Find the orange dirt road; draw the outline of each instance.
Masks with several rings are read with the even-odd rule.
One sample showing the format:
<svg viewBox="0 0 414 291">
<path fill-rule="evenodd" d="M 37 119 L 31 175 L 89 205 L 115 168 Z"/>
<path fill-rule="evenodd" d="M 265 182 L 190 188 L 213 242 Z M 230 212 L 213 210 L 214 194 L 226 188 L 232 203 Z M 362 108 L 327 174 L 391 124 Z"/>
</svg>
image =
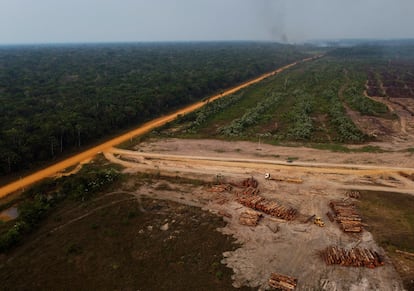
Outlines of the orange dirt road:
<svg viewBox="0 0 414 291">
<path fill-rule="evenodd" d="M 94 147 L 73 156 L 44 169 L 38 171 L 21 179 L 15 181 L 0 188 L 0 199 L 12 193 L 25 188 L 45 178 L 53 175 L 58 172 L 92 157 L 99 153 L 137 136 L 142 135 L 175 119 L 180 115 L 186 114 L 198 109 L 203 106 L 208 102 L 215 100 L 234 93 L 244 88 L 261 81 L 264 79 L 274 75 L 301 63 L 309 61 L 322 57 L 321 55 L 309 58 L 289 64 L 269 73 L 264 74 L 257 78 L 246 82 L 233 88 L 227 90 L 221 94 L 218 94 L 209 98 L 205 101 L 201 101 L 186 107 L 166 116 L 162 116 L 146 123 L 135 129 Z"/>
</svg>

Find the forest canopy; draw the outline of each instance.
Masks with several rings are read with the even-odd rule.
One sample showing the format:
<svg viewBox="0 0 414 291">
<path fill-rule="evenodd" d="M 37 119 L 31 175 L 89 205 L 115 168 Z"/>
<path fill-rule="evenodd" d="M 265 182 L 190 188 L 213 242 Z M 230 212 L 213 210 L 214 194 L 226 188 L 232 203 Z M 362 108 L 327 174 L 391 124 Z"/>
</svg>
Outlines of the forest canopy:
<svg viewBox="0 0 414 291">
<path fill-rule="evenodd" d="M 293 61 L 306 57 L 304 48 L 270 43 L 235 42 L 223 43 L 209 43 L 157 43 L 72 45 L 6 46 L 0 48 L 0 175 L 28 168 L 45 161 L 53 159 L 64 153 L 89 144 L 100 138 L 139 124 L 154 117 L 195 101 L 253 77 Z"/>
</svg>

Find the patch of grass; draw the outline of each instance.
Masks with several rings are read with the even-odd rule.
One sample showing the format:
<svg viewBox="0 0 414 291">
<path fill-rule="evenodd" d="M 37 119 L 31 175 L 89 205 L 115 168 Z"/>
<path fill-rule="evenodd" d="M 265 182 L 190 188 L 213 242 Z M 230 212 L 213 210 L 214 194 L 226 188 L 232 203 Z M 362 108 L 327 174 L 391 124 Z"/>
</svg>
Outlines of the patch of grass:
<svg viewBox="0 0 414 291">
<path fill-rule="evenodd" d="M 287 162 L 291 162 L 295 161 L 299 159 L 299 157 L 287 157 Z"/>
<path fill-rule="evenodd" d="M 353 152 L 360 152 L 377 153 L 383 153 L 387 151 L 385 150 L 384 150 L 378 146 L 374 146 L 368 145 L 369 146 L 364 146 L 360 148 L 352 149 Z"/>
<path fill-rule="evenodd" d="M 222 280 L 224 275 L 222 271 L 217 271 L 216 274 L 215 273 L 217 279 Z"/>
<path fill-rule="evenodd" d="M 324 150 L 328 150 L 333 152 L 354 153 L 362 152 L 375 153 L 381 153 L 388 152 L 378 146 L 372 146 L 370 145 L 357 148 L 348 148 L 347 146 L 339 144 L 310 144 L 310 147 L 317 149 Z"/>
<path fill-rule="evenodd" d="M 404 194 L 389 192 L 361 191 L 361 199 L 359 203 L 359 208 L 366 223 L 368 224 L 367 228 L 373 235 L 377 243 L 385 249 L 388 255 L 392 260 L 397 270 L 403 279 L 404 285 L 407 290 L 414 290 L 414 261 L 396 252 L 398 250 L 414 253 L 414 196 Z"/>
<path fill-rule="evenodd" d="M 368 228 L 373 234 L 376 239 L 382 246 L 391 251 L 398 249 L 410 252 L 414 252 L 414 198 L 412 195 L 387 192 L 361 191 L 362 198 L 360 202 L 360 207 L 362 214 L 369 226 Z"/>
<path fill-rule="evenodd" d="M 66 251 L 65 251 L 67 255 L 78 255 L 82 253 L 82 247 L 75 243 L 71 243 L 66 247 Z"/>
<path fill-rule="evenodd" d="M 411 148 L 407 148 L 406 151 L 412 153 L 414 153 L 414 147 L 409 147 Z"/>
<path fill-rule="evenodd" d="M 343 145 L 337 144 L 311 144 L 310 146 L 313 148 L 321 150 L 328 150 L 334 152 L 339 152 L 348 153 L 352 151 L 347 147 Z"/>
<path fill-rule="evenodd" d="M 174 177 L 168 176 L 164 176 L 158 173 L 137 173 L 130 177 L 132 177 L 142 182 L 142 179 L 143 181 L 153 183 L 155 179 L 156 180 L 162 180 L 177 184 L 187 184 L 197 186 L 205 185 L 207 183 L 203 181 L 195 179 L 191 179 L 178 176 L 178 175 Z"/>
<path fill-rule="evenodd" d="M 223 149 L 214 149 L 214 152 L 220 153 L 224 153 L 227 152 Z"/>
</svg>

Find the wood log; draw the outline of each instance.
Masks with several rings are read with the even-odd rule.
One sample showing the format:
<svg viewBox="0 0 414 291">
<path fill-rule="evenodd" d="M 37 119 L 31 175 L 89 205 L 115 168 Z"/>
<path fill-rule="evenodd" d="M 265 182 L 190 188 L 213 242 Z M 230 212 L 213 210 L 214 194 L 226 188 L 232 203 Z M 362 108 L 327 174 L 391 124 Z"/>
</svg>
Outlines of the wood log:
<svg viewBox="0 0 414 291">
<path fill-rule="evenodd" d="M 373 268 L 384 265 L 384 262 L 381 256 L 375 251 L 368 249 L 355 248 L 348 250 L 340 248 L 334 246 L 330 246 L 321 252 L 321 256 L 327 265 L 338 264 L 344 266 L 362 267 Z"/>
<path fill-rule="evenodd" d="M 272 273 L 268 281 L 269 286 L 275 288 L 286 291 L 293 290 L 296 288 L 297 284 L 297 279 L 293 278 L 293 277 L 276 273 Z"/>
<path fill-rule="evenodd" d="M 260 213 L 253 211 L 248 210 L 240 214 L 239 220 L 240 224 L 251 226 L 256 226 L 262 216 Z"/>
<path fill-rule="evenodd" d="M 401 254 L 406 255 L 404 256 L 414 257 L 414 253 L 407 252 L 403 251 L 397 249 L 395 252 Z"/>
<path fill-rule="evenodd" d="M 341 228 L 344 232 L 349 232 L 358 233 L 363 230 L 362 225 L 362 219 L 360 216 L 353 203 L 348 201 L 332 201 L 328 204 L 332 209 L 336 215 L 335 220 L 340 224 Z"/>
<path fill-rule="evenodd" d="M 222 210 L 219 210 L 218 213 L 220 215 L 228 218 L 232 218 L 232 215 L 226 211 Z"/>
</svg>

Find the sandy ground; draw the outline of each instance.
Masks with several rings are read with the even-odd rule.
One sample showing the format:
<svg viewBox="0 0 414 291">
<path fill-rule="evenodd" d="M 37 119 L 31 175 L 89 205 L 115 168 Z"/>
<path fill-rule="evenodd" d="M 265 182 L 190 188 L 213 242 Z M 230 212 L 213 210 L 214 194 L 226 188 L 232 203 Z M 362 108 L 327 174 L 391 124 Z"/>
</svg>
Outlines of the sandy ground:
<svg viewBox="0 0 414 291">
<path fill-rule="evenodd" d="M 407 152 L 385 152 L 380 154 L 363 152 L 359 153 L 350 153 L 334 152 L 303 147 L 290 147 L 276 146 L 265 144 L 255 144 L 250 142 L 238 141 L 233 141 L 229 142 L 223 141 L 205 139 L 201 140 L 191 139 L 167 139 L 157 140 L 155 139 L 148 142 L 139 144 L 134 149 L 139 152 L 146 153 L 156 153 L 180 155 L 207 156 L 211 156 L 235 158 L 258 158 L 278 160 L 286 160 L 290 157 L 297 158 L 297 162 L 348 164 L 352 165 L 356 164 L 367 165 L 413 168 L 414 166 L 414 154 Z"/>
<path fill-rule="evenodd" d="M 402 283 L 390 260 L 386 258 L 386 265 L 375 269 L 328 266 L 320 259 L 318 252 L 327 246 L 332 245 L 348 248 L 357 245 L 373 249 L 384 255 L 384 251 L 376 244 L 369 232 L 365 231 L 361 234 L 350 235 L 342 232 L 336 223 L 331 223 L 326 217 L 329 201 L 335 199 L 345 199 L 347 189 L 370 189 L 414 194 L 414 181 L 402 176 L 399 172 L 414 173 L 414 162 L 410 153 L 397 152 L 377 154 L 367 153 L 355 153 L 349 154 L 329 152 L 306 148 L 290 148 L 244 142 L 229 142 L 214 140 L 194 140 L 164 139 L 150 141 L 137 145 L 136 151 L 113 149 L 103 153 L 110 161 L 122 164 L 127 172 L 132 173 L 145 171 L 165 175 L 201 179 L 212 183 L 236 181 L 252 176 L 259 181 L 259 187 L 262 196 L 298 210 L 300 214 L 298 219 L 288 222 L 265 215 L 257 227 L 248 227 L 239 224 L 239 215 L 247 208 L 236 202 L 236 187 L 231 191 L 219 193 L 212 192 L 208 186 L 191 187 L 179 190 L 180 185 L 171 185 L 171 190 L 161 191 L 156 189 L 159 185 L 145 185 L 145 192 L 159 199 L 167 199 L 203 208 L 216 213 L 227 214 L 224 218 L 229 224 L 219 231 L 234 236 L 243 246 L 232 252 L 225 252 L 223 262 L 234 270 L 234 287 L 245 286 L 257 287 L 261 290 L 267 289 L 267 281 L 272 271 L 297 277 L 299 282 L 297 290 L 403 290 Z M 326 226 L 321 228 L 311 223 L 304 224 L 304 219 L 314 214 L 323 217 Z M 303 180 L 301 184 L 267 180 L 263 177 L 265 172 L 269 172 L 272 177 L 282 179 L 293 178 Z M 288 157 L 298 158 L 291 163 L 287 162 Z"/>
<path fill-rule="evenodd" d="M 388 119 L 372 116 L 364 116 L 357 112 L 348 109 L 347 112 L 354 122 L 362 131 L 371 136 L 374 136 L 378 141 L 371 144 L 389 150 L 401 150 L 414 146 L 414 99 L 408 98 L 402 98 L 369 96 L 365 90 L 364 95 L 368 98 L 386 105 L 391 113 L 395 114 L 397 118 L 395 119 Z"/>
</svg>

